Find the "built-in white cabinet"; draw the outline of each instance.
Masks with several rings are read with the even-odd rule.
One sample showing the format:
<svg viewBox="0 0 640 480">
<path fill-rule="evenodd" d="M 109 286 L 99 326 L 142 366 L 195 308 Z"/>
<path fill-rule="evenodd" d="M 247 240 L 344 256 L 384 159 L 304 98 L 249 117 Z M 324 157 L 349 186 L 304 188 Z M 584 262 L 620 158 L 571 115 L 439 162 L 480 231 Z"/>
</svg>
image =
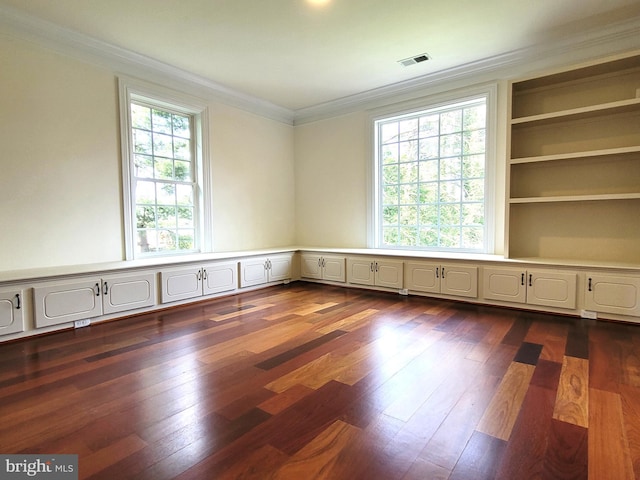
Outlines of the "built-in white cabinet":
<svg viewBox="0 0 640 480">
<path fill-rule="evenodd" d="M 70 282 L 58 282 L 34 287 L 34 310 L 36 327 L 43 327 L 92 318 L 107 314 L 122 312 L 155 305 L 157 301 L 155 273 L 150 272 L 128 275 L 117 275 L 102 277 L 91 277 Z"/>
<path fill-rule="evenodd" d="M 405 287 L 410 291 L 451 295 L 466 297 L 476 298 L 478 291 L 478 267 L 466 265 L 443 264 L 428 262 L 407 262 L 405 265 Z"/>
<path fill-rule="evenodd" d="M 497 300 L 516 303 L 520 303 L 569 309 L 576 309 L 576 292 L 577 276 L 575 272 L 549 270 L 529 270 L 512 268 L 492 267 L 483 267 L 483 297 L 488 300 Z"/>
<path fill-rule="evenodd" d="M 404 266 L 402 261 L 361 257 L 351 257 L 347 259 L 347 280 L 349 283 L 356 284 L 401 289 L 403 288 L 403 274 Z"/>
<path fill-rule="evenodd" d="M 291 278 L 292 264 L 293 254 L 286 254 L 282 255 L 277 255 L 266 257 L 258 257 L 245 259 L 240 262 L 240 287 L 246 287 L 267 283 L 287 280 Z"/>
<path fill-rule="evenodd" d="M 585 309 L 598 312 L 635 316 L 640 316 L 640 277 L 626 276 L 618 276 L 602 274 L 586 273 Z"/>
<path fill-rule="evenodd" d="M 220 262 L 201 266 L 191 266 L 164 270 L 160 272 L 161 290 L 161 302 L 165 303 L 219 293 L 232 291 L 238 289 L 237 274 L 237 262 Z"/>
<path fill-rule="evenodd" d="M 24 302 L 24 294 L 22 290 L 7 290 L 5 291 L 0 291 L 0 335 L 3 335 L 20 332 L 24 331 L 24 310 L 23 306 Z"/>
<path fill-rule="evenodd" d="M 345 265 L 346 261 L 345 257 L 326 255 L 322 255 L 307 253 L 301 254 L 301 277 L 305 278 L 332 281 L 341 282 L 345 282 L 346 278 L 346 274 Z"/>
<path fill-rule="evenodd" d="M 106 276 L 102 278 L 102 306 L 103 314 L 110 314 L 157 305 L 156 272 L 145 272 L 140 274 Z"/>
</svg>

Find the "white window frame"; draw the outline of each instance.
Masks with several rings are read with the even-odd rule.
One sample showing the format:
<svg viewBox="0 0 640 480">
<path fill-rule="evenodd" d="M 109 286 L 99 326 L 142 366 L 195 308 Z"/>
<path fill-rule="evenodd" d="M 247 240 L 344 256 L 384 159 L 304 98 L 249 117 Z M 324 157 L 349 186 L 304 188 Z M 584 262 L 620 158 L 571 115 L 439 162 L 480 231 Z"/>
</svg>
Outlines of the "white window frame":
<svg viewBox="0 0 640 480">
<path fill-rule="evenodd" d="M 497 84 L 491 84 L 472 87 L 413 100 L 384 107 L 371 111 L 368 120 L 370 134 L 369 145 L 369 156 L 370 160 L 367 164 L 368 189 L 367 214 L 367 243 L 369 248 L 379 248 L 409 251 L 431 251 L 445 253 L 469 253 L 482 254 L 493 253 L 495 248 L 495 185 L 496 161 L 497 111 Z M 483 96 L 486 98 L 486 111 L 487 119 L 485 161 L 485 197 L 484 220 L 484 248 L 480 250 L 476 249 L 423 247 L 405 246 L 388 246 L 382 244 L 380 222 L 381 217 L 379 196 L 381 181 L 379 173 L 379 160 L 377 156 L 377 133 L 376 125 L 378 121 L 395 117 L 410 116 L 419 112 L 440 108 Z"/>
<path fill-rule="evenodd" d="M 125 243 L 125 260 L 176 255 L 185 255 L 212 251 L 212 200 L 209 146 L 208 108 L 206 102 L 188 95 L 138 79 L 127 77 L 118 77 L 122 160 L 122 178 L 123 216 Z M 194 120 L 193 131 L 194 136 L 195 168 L 194 172 L 196 187 L 195 198 L 197 214 L 196 223 L 195 251 L 191 252 L 172 251 L 168 252 L 155 252 L 136 256 L 136 225 L 135 202 L 133 187 L 133 175 L 134 169 L 131 112 L 131 101 L 138 101 L 192 116 Z"/>
</svg>

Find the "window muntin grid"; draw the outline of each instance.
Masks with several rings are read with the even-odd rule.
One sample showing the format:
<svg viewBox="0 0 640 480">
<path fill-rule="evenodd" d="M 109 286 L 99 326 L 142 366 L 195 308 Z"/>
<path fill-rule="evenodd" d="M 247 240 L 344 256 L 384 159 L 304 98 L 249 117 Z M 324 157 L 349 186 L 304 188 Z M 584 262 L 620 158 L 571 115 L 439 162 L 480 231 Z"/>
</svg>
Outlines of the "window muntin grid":
<svg viewBox="0 0 640 480">
<path fill-rule="evenodd" d="M 487 96 L 475 98 L 405 115 L 382 119 L 375 122 L 378 189 L 377 198 L 377 246 L 384 248 L 408 248 L 478 252 L 485 250 L 485 180 L 487 144 Z"/>
</svg>

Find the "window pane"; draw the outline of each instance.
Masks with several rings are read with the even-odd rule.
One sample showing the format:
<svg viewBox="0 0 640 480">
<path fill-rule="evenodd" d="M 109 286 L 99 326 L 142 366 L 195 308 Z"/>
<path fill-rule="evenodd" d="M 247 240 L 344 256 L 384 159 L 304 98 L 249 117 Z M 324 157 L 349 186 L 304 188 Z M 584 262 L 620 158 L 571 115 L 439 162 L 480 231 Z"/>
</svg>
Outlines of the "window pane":
<svg viewBox="0 0 640 480">
<path fill-rule="evenodd" d="M 186 230 L 180 229 L 178 235 L 178 240 L 179 244 L 178 245 L 179 249 L 184 250 L 193 250 L 195 247 L 195 234 L 193 230 Z"/>
<path fill-rule="evenodd" d="M 382 179 L 384 184 L 393 184 L 398 183 L 399 179 L 399 169 L 398 165 L 384 165 L 382 168 Z"/>
<path fill-rule="evenodd" d="M 147 130 L 151 130 L 151 110 L 150 108 L 135 104 L 131 104 L 131 119 L 133 128 L 139 128 Z"/>
<path fill-rule="evenodd" d="M 439 126 L 440 118 L 438 114 L 426 116 L 420 118 L 420 134 L 421 138 L 435 136 L 440 134 Z"/>
<path fill-rule="evenodd" d="M 153 154 L 152 148 L 151 133 L 143 130 L 133 129 L 133 133 L 134 153 Z"/>
<path fill-rule="evenodd" d="M 174 157 L 178 159 L 190 160 L 191 156 L 190 141 L 186 139 L 176 138 L 174 140 Z"/>
<path fill-rule="evenodd" d="M 379 179 L 378 200 L 378 241 L 384 245 L 397 247 L 484 250 L 485 200 L 486 98 L 437 107 L 430 111 L 407 115 L 402 118 L 390 119 L 376 123 L 379 135 L 377 149 Z"/>
<path fill-rule="evenodd" d="M 194 205 L 193 185 L 176 185 L 176 205 L 190 206 Z"/>
<path fill-rule="evenodd" d="M 159 156 L 171 158 L 173 157 L 173 153 L 172 136 L 154 133 L 153 136 L 153 153 L 155 156 Z"/>
<path fill-rule="evenodd" d="M 434 138 L 422 139 L 420 141 L 420 159 L 433 159 L 438 158 L 439 154 L 439 147 L 440 143 L 439 141 L 439 137 L 432 137 Z"/>
<path fill-rule="evenodd" d="M 462 110 L 452 110 L 454 111 L 445 112 L 440 115 L 440 135 L 454 132 L 458 132 L 462 130 Z"/>
<path fill-rule="evenodd" d="M 400 142 L 400 162 L 414 161 L 418 159 L 418 141 L 409 141 L 405 142 Z"/>
<path fill-rule="evenodd" d="M 178 227 L 182 228 L 189 227 L 194 227 L 193 218 L 193 208 L 187 207 L 180 207 L 177 209 L 178 213 Z"/>
<path fill-rule="evenodd" d="M 398 144 L 391 144 L 383 147 L 382 150 L 382 156 L 381 156 L 383 164 L 398 163 Z"/>
<path fill-rule="evenodd" d="M 471 130 L 476 129 L 485 128 L 486 124 L 486 105 L 480 105 L 464 109 L 464 116 L 463 125 L 465 130 Z"/>
<path fill-rule="evenodd" d="M 385 206 L 383 209 L 383 225 L 397 225 L 399 221 L 399 207 L 395 206 Z"/>
<path fill-rule="evenodd" d="M 187 139 L 191 138 L 190 121 L 190 117 L 186 116 L 174 114 L 172 118 L 173 124 L 173 135 Z"/>
<path fill-rule="evenodd" d="M 171 229 L 176 227 L 177 225 L 176 208 L 167 206 L 158 206 L 157 211 L 157 218 L 158 226 L 163 228 L 167 228 Z"/>
<path fill-rule="evenodd" d="M 146 155 L 134 155 L 134 164 L 135 168 L 134 175 L 139 178 L 153 178 L 153 157 Z"/>
<path fill-rule="evenodd" d="M 180 181 L 190 181 L 193 175 L 191 162 L 185 162 L 176 160 L 174 163 L 174 176 L 175 180 Z"/>
<path fill-rule="evenodd" d="M 152 206 L 136 206 L 136 212 L 137 228 L 156 228 L 156 221 L 155 208 Z"/>
<path fill-rule="evenodd" d="M 418 162 L 413 162 L 411 163 L 406 163 L 400 164 L 399 171 L 400 169 L 400 183 L 412 183 L 417 182 L 418 178 Z"/>
<path fill-rule="evenodd" d="M 170 159 L 156 158 L 155 165 L 155 178 L 160 179 L 172 180 L 174 175 L 173 174 L 173 161 Z"/>
<path fill-rule="evenodd" d="M 157 201 L 158 205 L 176 205 L 175 194 L 175 184 L 170 184 L 158 183 L 156 189 Z"/>
<path fill-rule="evenodd" d="M 460 155 L 461 153 L 461 134 L 452 134 L 450 135 L 445 135 L 440 137 L 440 155 L 444 157 Z"/>
<path fill-rule="evenodd" d="M 141 181 L 137 181 L 135 188 L 135 204 L 155 204 L 155 185 L 153 182 Z"/>
<path fill-rule="evenodd" d="M 406 120 L 399 122 L 400 138 L 402 140 L 407 140 L 414 139 L 418 137 L 418 119 L 417 118 Z"/>
<path fill-rule="evenodd" d="M 399 129 L 399 123 L 395 122 L 390 123 L 382 124 L 380 130 L 380 140 L 383 145 L 390 142 L 394 142 L 398 141 Z"/>
<path fill-rule="evenodd" d="M 157 232 L 154 230 L 139 229 L 141 230 L 137 230 L 137 242 L 136 240 L 137 251 L 143 253 L 156 251 L 157 243 Z"/>
<path fill-rule="evenodd" d="M 161 110 L 153 109 L 152 115 L 153 127 L 153 131 L 156 132 L 170 134 L 172 134 L 171 113 Z"/>
</svg>

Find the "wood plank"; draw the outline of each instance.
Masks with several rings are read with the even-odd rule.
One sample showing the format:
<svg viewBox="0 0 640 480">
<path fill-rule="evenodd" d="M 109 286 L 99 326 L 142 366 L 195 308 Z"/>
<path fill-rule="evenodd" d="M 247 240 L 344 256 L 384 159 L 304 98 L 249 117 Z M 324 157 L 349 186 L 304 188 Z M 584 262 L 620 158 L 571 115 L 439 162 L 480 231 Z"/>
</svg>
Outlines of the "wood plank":
<svg viewBox="0 0 640 480">
<path fill-rule="evenodd" d="M 333 479 L 333 473 L 334 465 L 340 461 L 349 461 L 341 456 L 342 451 L 358 434 L 357 428 L 338 420 L 331 425 L 289 459 L 281 468 L 277 470 L 272 478 L 276 480 L 286 480 L 294 478 Z"/>
<path fill-rule="evenodd" d="M 552 419 L 548 435 L 548 439 L 543 466 L 542 478 L 585 480 L 588 478 L 588 429 L 553 419 Z"/>
<path fill-rule="evenodd" d="M 640 389 L 626 385 L 621 385 L 620 392 L 622 402 L 623 416 L 623 421 L 627 438 L 634 471 L 636 479 L 640 479 L 640 402 L 637 401 L 640 399 Z"/>
<path fill-rule="evenodd" d="M 588 465 L 589 479 L 635 479 L 634 469 L 624 424 L 621 398 L 619 394 L 591 388 L 589 392 L 589 423 L 588 446 Z"/>
<path fill-rule="evenodd" d="M 530 383 L 535 367 L 530 365 L 517 362 L 513 362 L 506 373 L 498 389 L 480 422 L 477 429 L 479 432 L 487 434 L 503 440 L 508 441 Z"/>
<path fill-rule="evenodd" d="M 562 421 L 587 428 L 589 416 L 589 361 L 584 359 L 565 356 L 562 366 L 553 416 L 553 418 Z"/>
<path fill-rule="evenodd" d="M 92 479 L 133 478 L 137 479 L 268 478 L 292 471 L 301 478 L 328 475 L 333 479 L 498 478 L 640 478 L 640 408 L 639 365 L 640 327 L 474 305 L 429 298 L 297 282 L 288 286 L 271 287 L 82 329 L 0 345 L 0 451 L 35 453 L 74 452 Z M 576 376 L 588 387 L 588 398 L 574 388 Z M 583 417 L 588 412 L 587 422 L 574 419 L 574 403 Z M 281 389 L 264 388 L 281 382 Z M 334 330 L 341 321 L 346 330 Z"/>
</svg>

